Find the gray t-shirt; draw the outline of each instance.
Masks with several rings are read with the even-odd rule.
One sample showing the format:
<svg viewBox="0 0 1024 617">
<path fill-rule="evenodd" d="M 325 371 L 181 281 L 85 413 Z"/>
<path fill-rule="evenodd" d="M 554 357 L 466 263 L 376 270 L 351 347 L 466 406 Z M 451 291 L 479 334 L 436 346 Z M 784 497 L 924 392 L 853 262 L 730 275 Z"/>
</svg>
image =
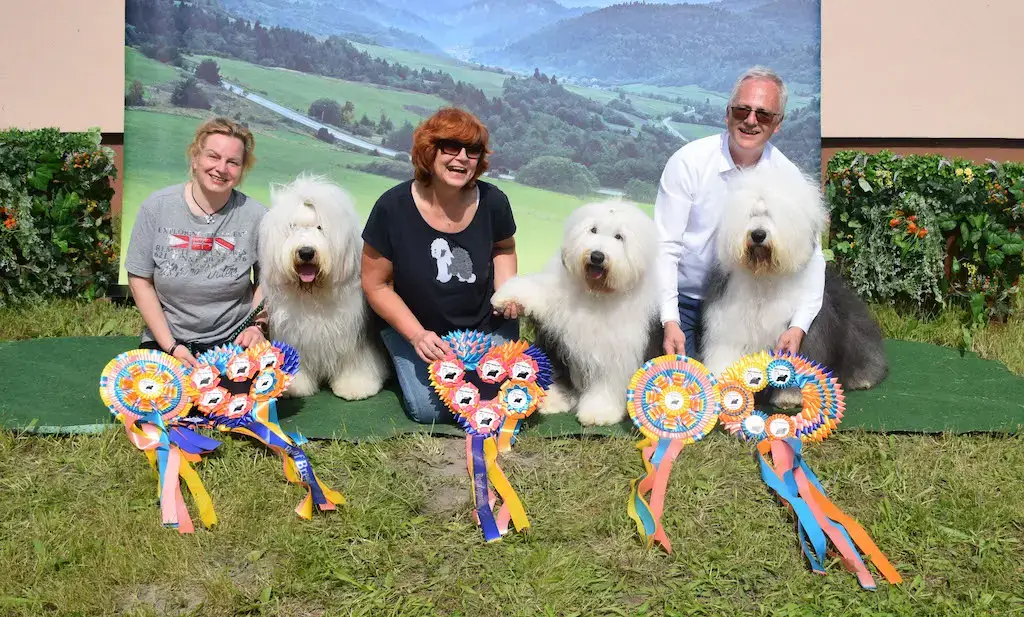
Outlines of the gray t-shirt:
<svg viewBox="0 0 1024 617">
<path fill-rule="evenodd" d="M 172 334 L 178 341 L 211 344 L 225 340 L 251 312 L 254 287 L 250 275 L 257 266 L 259 223 L 267 211 L 264 206 L 240 192 L 234 190 L 225 207 L 215 214 L 211 223 L 191 212 L 185 200 L 185 184 L 178 184 L 153 192 L 141 205 L 132 230 L 125 266 L 129 274 L 152 279 Z M 154 340 L 148 326 L 142 334 L 142 343 Z"/>
</svg>

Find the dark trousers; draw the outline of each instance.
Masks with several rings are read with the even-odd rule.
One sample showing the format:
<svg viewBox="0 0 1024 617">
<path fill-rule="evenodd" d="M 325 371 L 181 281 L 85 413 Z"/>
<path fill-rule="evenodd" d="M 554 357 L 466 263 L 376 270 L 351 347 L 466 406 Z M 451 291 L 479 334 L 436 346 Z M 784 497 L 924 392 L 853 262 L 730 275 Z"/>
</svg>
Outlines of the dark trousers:
<svg viewBox="0 0 1024 617">
<path fill-rule="evenodd" d="M 703 301 L 679 294 L 678 306 L 680 317 L 680 325 L 685 337 L 685 355 L 691 358 L 698 359 L 699 344 L 702 331 L 701 321 Z"/>
</svg>

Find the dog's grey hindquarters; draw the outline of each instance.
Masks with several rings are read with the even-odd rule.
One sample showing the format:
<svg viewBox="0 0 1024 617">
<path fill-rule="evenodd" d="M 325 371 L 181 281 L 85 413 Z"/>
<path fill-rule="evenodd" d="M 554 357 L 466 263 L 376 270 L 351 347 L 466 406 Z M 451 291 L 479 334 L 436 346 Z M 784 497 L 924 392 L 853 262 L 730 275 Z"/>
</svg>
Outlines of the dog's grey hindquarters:
<svg viewBox="0 0 1024 617">
<path fill-rule="evenodd" d="M 801 354 L 833 370 L 845 390 L 871 389 L 887 377 L 889 368 L 885 355 L 883 335 L 879 326 L 872 316 L 866 304 L 848 287 L 837 273 L 830 267 L 826 271 L 822 308 L 812 323 L 801 347 Z"/>
</svg>

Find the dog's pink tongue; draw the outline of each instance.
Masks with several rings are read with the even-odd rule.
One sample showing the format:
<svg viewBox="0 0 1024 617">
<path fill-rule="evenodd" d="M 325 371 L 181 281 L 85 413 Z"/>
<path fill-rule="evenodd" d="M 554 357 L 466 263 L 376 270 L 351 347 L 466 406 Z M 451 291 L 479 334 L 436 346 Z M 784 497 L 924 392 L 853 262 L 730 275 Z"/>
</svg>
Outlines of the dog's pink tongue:
<svg viewBox="0 0 1024 617">
<path fill-rule="evenodd" d="M 313 282 L 315 280 L 317 273 L 317 267 L 309 264 L 299 265 L 297 271 L 302 282 L 309 283 Z"/>
</svg>

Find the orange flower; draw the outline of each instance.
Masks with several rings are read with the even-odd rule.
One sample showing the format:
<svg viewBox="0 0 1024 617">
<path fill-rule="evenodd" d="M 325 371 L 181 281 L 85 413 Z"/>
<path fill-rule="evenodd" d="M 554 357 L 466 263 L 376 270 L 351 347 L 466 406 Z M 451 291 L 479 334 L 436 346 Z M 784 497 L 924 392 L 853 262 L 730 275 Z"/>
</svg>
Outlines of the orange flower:
<svg viewBox="0 0 1024 617">
<path fill-rule="evenodd" d="M 915 223 L 911 222 L 909 222 L 907 228 L 907 232 L 912 234 L 916 232 L 918 228 L 917 227 Z"/>
<path fill-rule="evenodd" d="M 13 218 L 7 218 L 4 222 L 4 226 L 9 230 L 13 230 L 16 225 L 16 220 L 12 217 Z"/>
<path fill-rule="evenodd" d="M 916 215 L 909 216 L 907 220 L 911 222 L 916 222 Z"/>
<path fill-rule="evenodd" d="M 921 228 L 917 233 L 918 238 L 923 238 L 927 235 L 928 231 L 926 228 Z"/>
<path fill-rule="evenodd" d="M 890 228 L 894 228 L 899 225 L 900 221 L 900 219 L 896 218 L 894 218 L 890 220 Z"/>
</svg>

